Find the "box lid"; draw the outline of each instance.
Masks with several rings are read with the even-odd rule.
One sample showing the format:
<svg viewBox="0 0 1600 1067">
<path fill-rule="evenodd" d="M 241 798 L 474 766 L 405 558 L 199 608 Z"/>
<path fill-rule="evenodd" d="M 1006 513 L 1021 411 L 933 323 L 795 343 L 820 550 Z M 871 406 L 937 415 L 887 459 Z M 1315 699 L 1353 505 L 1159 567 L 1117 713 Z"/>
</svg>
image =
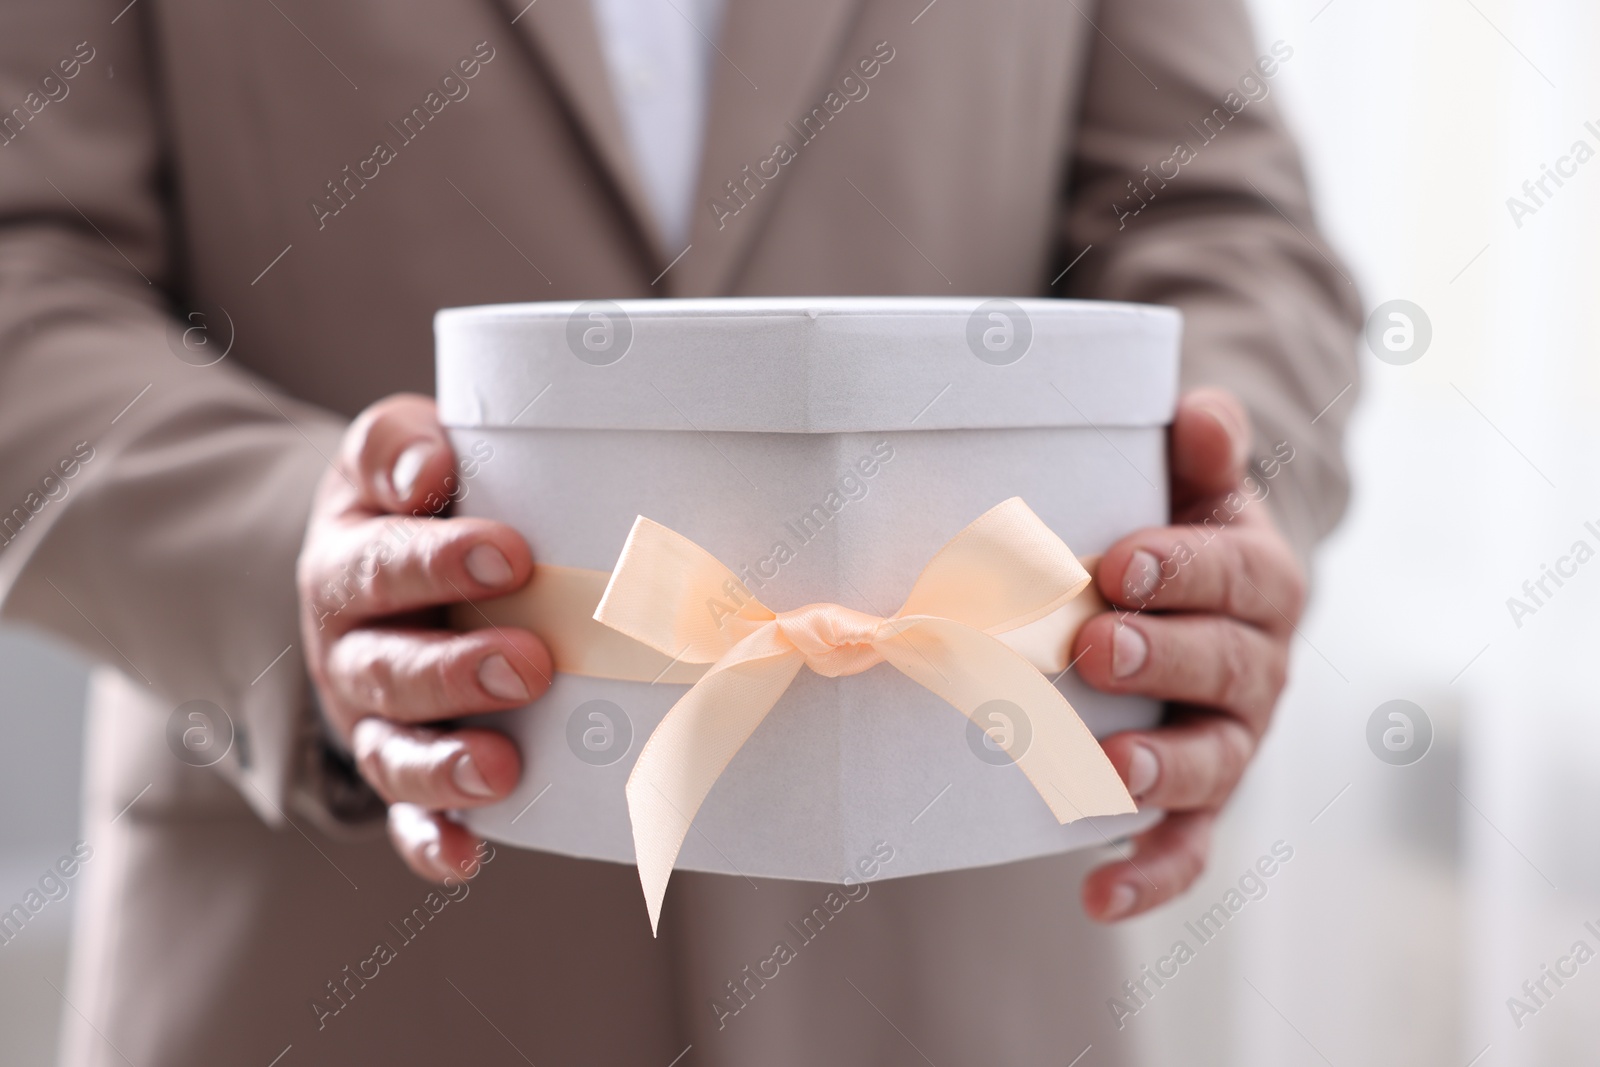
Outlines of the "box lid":
<svg viewBox="0 0 1600 1067">
<path fill-rule="evenodd" d="M 1040 299 L 807 297 L 528 303 L 445 309 L 434 316 L 440 418 L 446 426 L 826 433 L 1043 426 L 1154 426 L 1170 422 L 1177 395 L 1180 316 L 1175 309 L 1145 305 Z"/>
</svg>

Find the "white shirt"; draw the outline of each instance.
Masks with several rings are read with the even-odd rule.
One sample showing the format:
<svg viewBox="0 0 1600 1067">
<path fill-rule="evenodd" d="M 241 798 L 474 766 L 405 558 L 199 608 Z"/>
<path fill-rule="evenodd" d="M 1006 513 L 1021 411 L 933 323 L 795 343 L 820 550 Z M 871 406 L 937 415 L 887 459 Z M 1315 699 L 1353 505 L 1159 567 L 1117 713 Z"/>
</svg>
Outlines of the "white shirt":
<svg viewBox="0 0 1600 1067">
<path fill-rule="evenodd" d="M 718 55 L 713 45 L 720 29 L 724 0 L 592 0 L 594 15 L 627 139 L 669 249 L 676 250 L 688 241 L 713 68 Z"/>
</svg>

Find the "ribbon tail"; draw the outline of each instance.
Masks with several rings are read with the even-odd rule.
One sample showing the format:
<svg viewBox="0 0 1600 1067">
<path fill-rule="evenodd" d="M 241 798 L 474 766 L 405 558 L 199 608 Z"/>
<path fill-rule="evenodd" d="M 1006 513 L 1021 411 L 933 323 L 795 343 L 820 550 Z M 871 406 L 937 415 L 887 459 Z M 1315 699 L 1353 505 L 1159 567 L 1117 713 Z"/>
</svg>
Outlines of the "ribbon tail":
<svg viewBox="0 0 1600 1067">
<path fill-rule="evenodd" d="M 981 707 L 995 701 L 1009 702 L 1024 719 L 1026 728 L 1008 731 L 1006 749 L 1062 825 L 1083 817 L 1136 812 L 1137 807 L 1096 738 L 1061 693 L 1028 660 L 993 636 L 946 618 L 915 616 L 888 620 L 885 629 L 891 632 L 877 640 L 876 647 L 893 666 L 973 719 Z"/>
<path fill-rule="evenodd" d="M 663 897 L 677 857 L 696 815 L 715 782 L 788 687 L 804 662 L 799 652 L 788 650 L 716 665 L 671 708 L 644 745 L 627 782 L 626 791 L 638 869 L 653 935 L 657 932 Z"/>
</svg>

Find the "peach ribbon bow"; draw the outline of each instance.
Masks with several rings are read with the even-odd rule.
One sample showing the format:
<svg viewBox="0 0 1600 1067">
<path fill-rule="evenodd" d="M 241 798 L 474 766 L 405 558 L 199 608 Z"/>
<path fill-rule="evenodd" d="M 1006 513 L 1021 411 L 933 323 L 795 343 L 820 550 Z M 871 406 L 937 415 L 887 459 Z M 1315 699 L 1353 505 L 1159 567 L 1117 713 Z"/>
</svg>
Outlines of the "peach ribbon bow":
<svg viewBox="0 0 1600 1067">
<path fill-rule="evenodd" d="M 667 883 L 691 823 L 716 780 L 805 665 L 825 677 L 852 676 L 885 661 L 971 718 L 989 701 L 1006 700 L 1021 709 L 1033 731 L 1023 751 L 1006 749 L 1062 824 L 1084 816 L 1134 812 L 1136 806 L 1097 741 L 1050 679 L 995 635 L 1019 629 L 1060 609 L 1090 585 L 1090 575 L 1068 548 L 1020 498 L 1010 498 L 973 521 L 931 559 L 900 610 L 886 619 L 833 604 L 815 604 L 776 613 L 756 600 L 729 569 L 693 541 L 642 516 L 637 518 L 593 617 L 597 621 L 684 664 L 710 664 L 695 684 L 664 716 L 640 752 L 626 787 L 638 866 L 652 929 L 656 931 Z"/>
</svg>

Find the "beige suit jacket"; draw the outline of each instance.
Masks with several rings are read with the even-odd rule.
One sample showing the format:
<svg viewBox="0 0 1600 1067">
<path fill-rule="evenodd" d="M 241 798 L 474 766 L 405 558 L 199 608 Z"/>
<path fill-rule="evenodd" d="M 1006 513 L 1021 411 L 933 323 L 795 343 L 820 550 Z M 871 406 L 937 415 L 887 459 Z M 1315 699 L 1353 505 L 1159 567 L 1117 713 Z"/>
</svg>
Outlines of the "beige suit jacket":
<svg viewBox="0 0 1600 1067">
<path fill-rule="evenodd" d="M 1097 1064 L 1133 1054 L 1104 1007 L 1123 977 L 1110 936 L 1089 928 L 1075 904 L 1081 856 L 875 885 L 764 986 L 747 974 L 819 899 L 818 886 L 675 877 L 661 939 L 650 939 L 632 869 L 501 849 L 464 899 L 430 898 L 380 841 L 321 829 L 347 812 L 311 763 L 292 575 L 311 492 L 349 416 L 382 395 L 432 389 L 430 314 L 441 306 L 520 300 L 762 294 L 1046 294 L 1175 304 L 1186 313 L 1185 381 L 1231 387 L 1250 407 L 1262 456 L 1286 440 L 1295 451 L 1269 499 L 1302 552 L 1337 519 L 1346 492 L 1338 445 L 1354 379 L 1355 292 L 1315 229 L 1301 168 L 1269 94 L 1295 43 L 1257 49 L 1238 0 L 810 0 L 730 0 L 722 29 L 690 247 L 664 247 L 627 148 L 584 0 L 240 0 L 49 0 L 0 11 L 0 587 L 5 615 L 61 635 L 104 664 L 92 692 L 83 882 L 64 1029 L 65 1063 L 176 1067 L 221 1063 L 405 1063 L 652 1063 L 715 1064 L 1065 1063 L 1093 1042 Z M 209 770 L 180 763 L 166 741 L 170 713 L 189 699 L 221 705 L 238 731 L 227 758 Z"/>
</svg>

